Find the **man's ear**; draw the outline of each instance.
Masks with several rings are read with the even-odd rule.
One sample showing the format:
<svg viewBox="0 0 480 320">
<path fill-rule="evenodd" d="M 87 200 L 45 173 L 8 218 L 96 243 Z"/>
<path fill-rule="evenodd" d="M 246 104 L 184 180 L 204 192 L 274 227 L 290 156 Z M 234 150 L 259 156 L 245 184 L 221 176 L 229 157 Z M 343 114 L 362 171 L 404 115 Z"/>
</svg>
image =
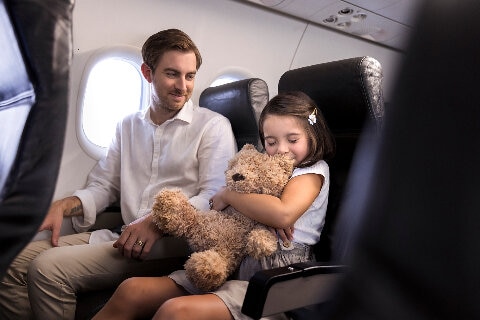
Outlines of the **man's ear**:
<svg viewBox="0 0 480 320">
<path fill-rule="evenodd" d="M 153 74 L 153 72 L 149 66 L 148 67 L 144 61 L 141 66 L 141 71 L 145 79 L 150 83 L 152 82 Z"/>
</svg>

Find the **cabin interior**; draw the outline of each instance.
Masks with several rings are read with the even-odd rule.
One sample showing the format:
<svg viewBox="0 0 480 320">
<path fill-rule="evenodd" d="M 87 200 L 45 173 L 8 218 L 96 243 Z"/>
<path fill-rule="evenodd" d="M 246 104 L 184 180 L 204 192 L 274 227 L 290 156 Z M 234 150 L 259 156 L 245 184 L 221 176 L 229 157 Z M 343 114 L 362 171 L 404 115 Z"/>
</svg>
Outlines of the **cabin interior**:
<svg viewBox="0 0 480 320">
<path fill-rule="evenodd" d="M 146 36 L 162 29 L 173 27 L 181 29 L 191 36 L 201 51 L 204 61 L 197 75 L 192 100 L 198 105 L 200 94 L 216 80 L 226 76 L 237 80 L 249 78 L 260 78 L 267 83 L 270 98 L 277 94 L 277 84 L 282 74 L 291 69 L 327 62 L 362 56 L 371 56 L 380 62 L 383 72 L 383 94 L 387 106 L 392 94 L 392 86 L 395 80 L 396 69 L 403 57 L 410 27 L 414 20 L 414 8 L 418 1 L 390 1 L 391 18 L 379 22 L 374 20 L 385 35 L 376 41 L 370 36 L 360 36 L 327 26 L 317 18 L 306 16 L 306 12 L 318 12 L 318 16 L 340 15 L 341 9 L 352 8 L 353 12 L 346 14 L 351 18 L 355 13 L 366 12 L 377 20 L 388 14 L 379 1 L 377 7 L 364 7 L 365 1 L 350 2 L 340 1 L 243 1 L 229 0 L 181 1 L 168 1 L 142 0 L 136 5 L 128 0 L 105 0 L 100 4 L 92 0 L 82 0 L 74 2 L 72 30 L 73 41 L 68 116 L 63 153 L 54 199 L 62 198 L 83 187 L 88 173 L 105 151 L 105 147 L 100 148 L 85 138 L 81 118 L 86 82 L 92 64 L 105 57 L 105 50 L 110 56 L 116 54 L 138 60 L 141 46 Z M 63 227 L 65 233 L 73 232 L 67 221 Z M 403 10 L 402 21 L 392 14 Z M 47 235 L 39 234 L 37 239 Z"/>
<path fill-rule="evenodd" d="M 350 269 L 334 270 L 348 275 L 343 280 L 348 283 L 338 290 L 338 303 L 350 311 L 342 313 L 336 303 L 328 306 L 328 316 L 337 319 L 385 318 L 391 311 L 391 319 L 401 319 L 405 316 L 422 319 L 449 318 L 468 319 L 480 315 L 475 304 L 479 289 L 468 282 L 479 284 L 476 272 L 480 264 L 474 250 L 479 246 L 476 195 L 472 177 L 477 175 L 479 117 L 478 106 L 472 103 L 480 67 L 475 57 L 479 49 L 470 39 L 478 39 L 480 28 L 475 16 L 480 10 L 475 0 L 467 0 L 455 7 L 446 1 L 394 0 L 201 0 L 101 0 L 72 0 L 71 55 L 65 62 L 69 67 L 68 91 L 66 95 L 65 126 L 58 129 L 65 132 L 53 176 L 55 180 L 49 201 L 65 197 L 84 186 L 87 175 L 105 151 L 105 147 L 96 145 L 83 136 L 82 117 L 88 77 L 96 62 L 116 54 L 122 59 L 139 62 L 140 46 L 148 35 L 167 28 L 178 28 L 190 35 L 201 51 L 204 61 L 196 78 L 193 100 L 198 105 L 203 91 L 220 79 L 239 80 L 257 78 L 266 82 L 269 98 L 278 94 L 280 77 L 290 70 L 358 57 L 372 57 L 380 63 L 382 71 L 382 98 L 385 103 L 385 131 L 372 148 L 364 147 L 358 157 L 350 188 L 366 189 L 344 206 L 359 211 L 357 225 L 341 220 L 360 240 Z M 35 225 L 27 231 L 22 243 L 49 237 L 49 231 L 35 233 Z M 450 162 L 436 161 L 443 156 L 440 139 L 449 144 L 445 153 L 461 166 L 453 170 Z M 367 279 L 378 286 L 367 290 L 377 301 L 367 302 L 358 297 L 367 286 Z M 420 245 L 408 228 L 427 236 L 434 240 Z M 441 190 L 442 177 L 451 179 L 457 187 Z M 66 219 L 61 229 L 64 235 L 73 232 L 70 222 Z M 443 283 L 432 275 L 440 276 L 443 270 L 450 276 Z M 464 111 L 452 111 L 452 104 L 459 104 Z M 366 216 L 374 220 L 371 226 L 365 227 Z M 381 288 L 392 294 L 383 300 Z M 314 316 L 325 316 L 324 311 L 314 310 Z M 1 222 L 9 228 L 10 222 L 0 216 Z M 427 293 L 427 298 L 415 293 L 415 289 Z M 439 32 L 439 23 L 444 23 L 448 28 Z M 2 128 L 12 119 L 3 117 Z M 359 179 L 369 177 L 368 183 L 362 185 Z M 401 263 L 407 261 L 413 256 L 419 262 Z M 403 205 L 400 197 L 412 198 Z M 422 211 L 424 219 L 412 217 Z M 372 256 L 379 264 L 367 262 Z M 3 189 L 0 201 L 7 199 Z M 394 223 L 402 226 L 401 231 L 395 229 Z M 453 267 L 444 267 L 456 259 Z M 442 74 L 442 68 L 453 76 Z M 430 268 L 439 268 L 430 274 Z M 469 98 L 459 95 L 463 91 Z"/>
</svg>

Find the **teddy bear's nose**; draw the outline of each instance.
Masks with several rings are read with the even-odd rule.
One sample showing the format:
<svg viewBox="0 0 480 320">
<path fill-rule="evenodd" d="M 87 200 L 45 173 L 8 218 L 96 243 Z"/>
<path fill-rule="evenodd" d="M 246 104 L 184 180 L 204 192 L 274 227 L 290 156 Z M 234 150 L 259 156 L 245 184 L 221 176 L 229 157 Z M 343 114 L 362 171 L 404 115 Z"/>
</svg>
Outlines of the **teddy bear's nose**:
<svg viewBox="0 0 480 320">
<path fill-rule="evenodd" d="M 232 176 L 232 178 L 234 181 L 238 181 L 245 180 L 245 178 L 242 174 L 236 173 Z"/>
</svg>

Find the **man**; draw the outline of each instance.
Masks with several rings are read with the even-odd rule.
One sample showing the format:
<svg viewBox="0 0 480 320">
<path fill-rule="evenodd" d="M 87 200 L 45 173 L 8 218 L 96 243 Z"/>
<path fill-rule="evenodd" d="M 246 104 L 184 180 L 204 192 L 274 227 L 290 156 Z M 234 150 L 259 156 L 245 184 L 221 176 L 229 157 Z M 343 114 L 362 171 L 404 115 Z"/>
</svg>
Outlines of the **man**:
<svg viewBox="0 0 480 320">
<path fill-rule="evenodd" d="M 190 99 L 194 86 L 195 76 L 202 62 L 200 53 L 189 36 L 177 29 L 169 29 L 157 33 L 148 38 L 142 48 L 143 63 L 141 67 L 142 74 L 151 85 L 151 100 L 149 109 L 126 117 L 117 127 L 115 136 L 107 154 L 90 173 L 85 189 L 76 191 L 74 195 L 53 203 L 39 230 L 52 230 L 52 239 L 30 243 L 15 260 L 0 284 L 0 319 L 26 319 L 32 316 L 43 319 L 74 319 L 77 292 L 116 286 L 128 276 L 155 274 L 161 265 L 161 258 L 187 255 L 187 247 L 179 240 L 163 236 L 152 221 L 150 210 L 156 193 L 163 188 L 180 188 L 190 199 L 191 204 L 202 210 L 209 209 L 208 200 L 224 183 L 224 174 L 228 161 L 236 151 L 235 141 L 230 124 L 226 118 L 207 109 L 194 106 Z M 97 213 L 116 201 L 120 201 L 122 217 L 126 226 L 120 235 L 109 230 L 86 232 L 94 224 Z M 77 234 L 59 237 L 60 228 L 64 217 L 71 217 Z"/>
</svg>

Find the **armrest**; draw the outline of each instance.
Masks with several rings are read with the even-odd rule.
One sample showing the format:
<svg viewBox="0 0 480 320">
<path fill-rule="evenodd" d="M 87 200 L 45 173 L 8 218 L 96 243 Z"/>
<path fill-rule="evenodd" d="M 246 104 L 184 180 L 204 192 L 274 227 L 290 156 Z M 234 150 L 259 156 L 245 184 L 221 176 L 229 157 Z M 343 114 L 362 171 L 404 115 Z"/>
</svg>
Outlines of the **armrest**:
<svg viewBox="0 0 480 320">
<path fill-rule="evenodd" d="M 118 229 L 119 231 L 122 225 L 123 225 L 123 221 L 119 207 L 107 207 L 105 210 L 97 215 L 95 224 L 88 231 L 93 231 L 103 229 L 108 229 L 113 230 Z M 65 235 L 72 234 L 76 232 L 72 226 L 71 217 L 65 217 L 62 226 L 60 235 Z M 51 231 L 45 230 L 36 234 L 31 241 L 34 241 L 48 239 L 51 237 Z"/>
<path fill-rule="evenodd" d="M 98 230 L 103 229 L 108 229 L 112 230 L 117 228 L 120 229 L 123 224 L 123 220 L 121 214 L 120 207 L 111 206 L 113 207 L 108 207 L 102 212 L 97 215 L 95 223 L 90 229 L 90 231 Z"/>
<path fill-rule="evenodd" d="M 250 279 L 241 312 L 255 319 L 312 305 L 328 301 L 337 281 L 342 277 L 346 267 L 339 265 L 330 265 L 319 262 L 310 262 L 293 264 L 289 266 L 259 271 Z"/>
</svg>

